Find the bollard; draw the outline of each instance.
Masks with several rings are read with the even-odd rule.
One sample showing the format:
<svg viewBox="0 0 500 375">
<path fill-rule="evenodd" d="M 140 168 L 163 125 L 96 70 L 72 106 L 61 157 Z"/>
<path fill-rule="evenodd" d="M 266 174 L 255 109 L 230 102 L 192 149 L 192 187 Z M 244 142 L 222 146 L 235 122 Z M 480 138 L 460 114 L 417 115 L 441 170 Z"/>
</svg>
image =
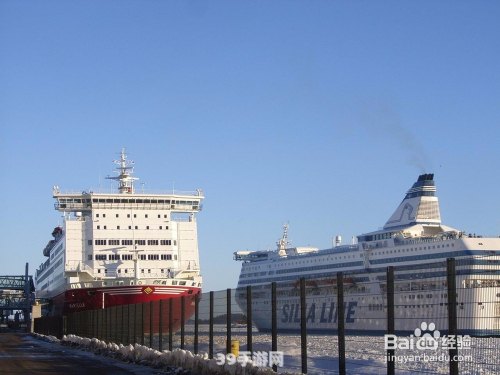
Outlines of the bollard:
<svg viewBox="0 0 500 375">
<path fill-rule="evenodd" d="M 231 340 L 231 353 L 236 357 L 238 357 L 239 354 L 239 350 L 240 344 L 239 340 Z"/>
</svg>

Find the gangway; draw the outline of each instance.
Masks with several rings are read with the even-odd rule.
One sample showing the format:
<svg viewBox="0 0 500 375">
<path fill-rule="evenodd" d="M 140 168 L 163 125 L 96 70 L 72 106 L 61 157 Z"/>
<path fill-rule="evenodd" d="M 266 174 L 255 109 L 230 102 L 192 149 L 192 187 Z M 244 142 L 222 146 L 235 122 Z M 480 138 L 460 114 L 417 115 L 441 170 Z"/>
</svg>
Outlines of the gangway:
<svg viewBox="0 0 500 375">
<path fill-rule="evenodd" d="M 16 311 L 22 310 L 23 312 L 25 322 L 29 325 L 31 308 L 34 301 L 34 292 L 35 290 L 32 276 L 28 274 L 28 263 L 26 263 L 25 271 L 25 275 L 14 275 L 0 276 L 0 324 L 5 324 L 6 317 Z M 16 314 L 16 320 L 20 314 Z"/>
</svg>

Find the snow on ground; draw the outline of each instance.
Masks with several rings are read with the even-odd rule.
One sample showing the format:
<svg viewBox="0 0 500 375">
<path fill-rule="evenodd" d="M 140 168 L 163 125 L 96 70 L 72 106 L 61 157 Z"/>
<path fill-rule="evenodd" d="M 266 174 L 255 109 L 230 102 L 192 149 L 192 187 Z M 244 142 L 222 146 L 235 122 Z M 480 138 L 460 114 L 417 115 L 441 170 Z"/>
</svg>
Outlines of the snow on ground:
<svg viewBox="0 0 500 375">
<path fill-rule="evenodd" d="M 107 342 L 94 338 L 91 339 L 74 335 L 69 335 L 65 336 L 60 340 L 52 336 L 45 336 L 34 333 L 34 337 L 53 343 L 58 343 L 85 350 L 102 355 L 120 359 L 126 362 L 139 364 L 164 369 L 163 373 L 179 375 L 267 375 L 274 374 L 271 368 L 254 366 L 251 360 L 243 364 L 240 363 L 219 365 L 215 359 L 209 359 L 207 355 L 195 355 L 189 351 L 178 349 L 171 351 L 165 350 L 161 352 L 151 348 L 139 344 L 131 345 L 124 345 L 111 342 Z"/>
<path fill-rule="evenodd" d="M 172 367 L 172 374 L 272 374 L 270 367 L 254 367 L 251 361 L 244 367 L 240 364 L 220 366 L 216 364 L 216 360 L 208 358 L 208 336 L 204 329 L 200 326 L 199 349 L 201 355 L 194 355 L 190 351 L 177 349 L 161 352 L 138 344 L 125 346 L 112 343 L 69 335 L 62 340 L 63 344 L 82 348 L 93 352 L 118 358 L 131 363 L 138 363 L 161 368 Z M 346 366 L 348 374 L 385 374 L 387 371 L 383 337 L 363 336 L 346 336 Z M 466 356 L 459 364 L 460 374 L 476 374 L 491 375 L 500 373 L 500 338 L 472 338 L 470 348 L 459 349 L 459 355 Z M 399 350 L 395 353 L 399 360 L 395 365 L 397 373 L 407 375 L 418 373 L 439 374 L 449 374 L 449 367 L 446 357 L 449 351 L 441 349 L 433 351 Z M 338 349 L 336 336 L 309 335 L 307 346 L 307 365 L 309 374 L 320 375 L 330 375 L 338 372 Z M 301 374 L 301 349 L 300 336 L 289 334 L 278 335 L 278 351 L 284 352 L 283 367 L 278 368 L 278 374 Z M 271 348 L 271 334 L 253 332 L 253 352 L 269 352 Z M 226 333 L 217 330 L 214 336 L 214 356 L 226 353 Z M 232 331 L 231 339 L 240 341 L 240 351 L 246 350 L 246 329 Z M 186 348 L 192 348 L 192 335 L 186 334 Z M 174 348 L 179 346 L 178 335 L 174 335 Z M 434 360 L 423 360 L 421 355 L 434 356 Z M 157 336 L 152 344 L 157 347 Z M 421 360 L 411 360 L 419 355 Z M 55 338 L 44 338 L 58 342 Z"/>
</svg>

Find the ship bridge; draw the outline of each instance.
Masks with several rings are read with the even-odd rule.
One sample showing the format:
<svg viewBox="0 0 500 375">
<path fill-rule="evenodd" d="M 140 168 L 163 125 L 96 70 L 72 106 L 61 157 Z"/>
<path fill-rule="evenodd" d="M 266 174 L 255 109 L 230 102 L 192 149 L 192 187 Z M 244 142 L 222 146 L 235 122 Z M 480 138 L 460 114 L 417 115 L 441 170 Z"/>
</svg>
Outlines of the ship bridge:
<svg viewBox="0 0 500 375">
<path fill-rule="evenodd" d="M 152 209 L 169 210 L 173 212 L 195 213 L 200 211 L 202 208 L 201 202 L 204 197 L 202 191 L 199 189 L 193 192 L 182 194 L 136 194 L 124 196 L 123 194 L 111 194 L 87 192 L 77 193 L 62 193 L 55 189 L 53 195 L 56 200 L 54 206 L 56 210 L 63 212 L 79 212 L 90 211 L 94 209 Z"/>
<path fill-rule="evenodd" d="M 137 193 L 134 186 L 134 181 L 139 179 L 136 177 L 132 177 L 133 171 L 133 162 L 128 160 L 124 149 L 123 148 L 119 159 L 113 162 L 118 165 L 117 170 L 117 176 L 108 176 L 107 179 L 118 181 L 118 192 L 114 193 L 109 193 L 86 191 L 71 193 L 62 193 L 57 185 L 53 187 L 53 196 L 56 200 L 55 205 L 55 209 L 62 212 L 81 212 L 90 211 L 94 209 L 136 209 L 169 210 L 173 212 L 188 213 L 195 213 L 200 211 L 202 207 L 201 202 L 204 197 L 201 189 L 191 192 L 151 193 Z"/>
</svg>

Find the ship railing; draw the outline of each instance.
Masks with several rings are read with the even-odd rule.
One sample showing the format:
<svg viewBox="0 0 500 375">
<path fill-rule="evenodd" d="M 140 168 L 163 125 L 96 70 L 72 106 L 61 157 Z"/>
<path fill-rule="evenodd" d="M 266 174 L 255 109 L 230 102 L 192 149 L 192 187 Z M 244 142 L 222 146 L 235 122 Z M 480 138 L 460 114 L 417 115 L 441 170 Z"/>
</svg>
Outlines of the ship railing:
<svg viewBox="0 0 500 375">
<path fill-rule="evenodd" d="M 62 192 L 58 190 L 53 192 L 54 197 L 63 196 L 74 196 L 76 197 L 85 195 L 89 197 L 96 194 L 111 195 L 113 196 L 118 195 L 125 197 L 129 196 L 133 197 L 143 195 L 151 195 L 180 196 L 180 197 L 184 196 L 203 197 L 204 194 L 202 189 L 192 190 L 187 191 L 185 190 L 175 190 L 177 189 L 167 190 L 145 189 L 141 187 L 140 189 L 135 189 L 135 192 L 132 194 L 121 194 L 117 192 L 115 188 L 104 188 L 90 189 L 87 191 L 66 191 Z"/>
<path fill-rule="evenodd" d="M 428 243 L 441 242 L 449 240 L 454 240 L 460 237 L 458 235 L 452 236 L 454 235 L 441 235 L 443 236 L 432 237 L 416 238 L 400 239 L 396 237 L 394 239 L 394 245 L 397 246 L 402 246 L 414 244 Z"/>
<path fill-rule="evenodd" d="M 155 278 L 153 277 L 149 278 L 145 278 L 137 280 L 134 278 L 106 278 L 101 278 L 90 281 L 71 283 L 70 286 L 71 289 L 76 289 L 98 287 L 125 286 L 132 286 L 136 285 L 138 286 L 151 285 L 166 286 L 164 285 L 181 286 L 200 286 L 201 280 L 172 279 L 172 278 L 167 279 L 159 277 Z"/>
</svg>

